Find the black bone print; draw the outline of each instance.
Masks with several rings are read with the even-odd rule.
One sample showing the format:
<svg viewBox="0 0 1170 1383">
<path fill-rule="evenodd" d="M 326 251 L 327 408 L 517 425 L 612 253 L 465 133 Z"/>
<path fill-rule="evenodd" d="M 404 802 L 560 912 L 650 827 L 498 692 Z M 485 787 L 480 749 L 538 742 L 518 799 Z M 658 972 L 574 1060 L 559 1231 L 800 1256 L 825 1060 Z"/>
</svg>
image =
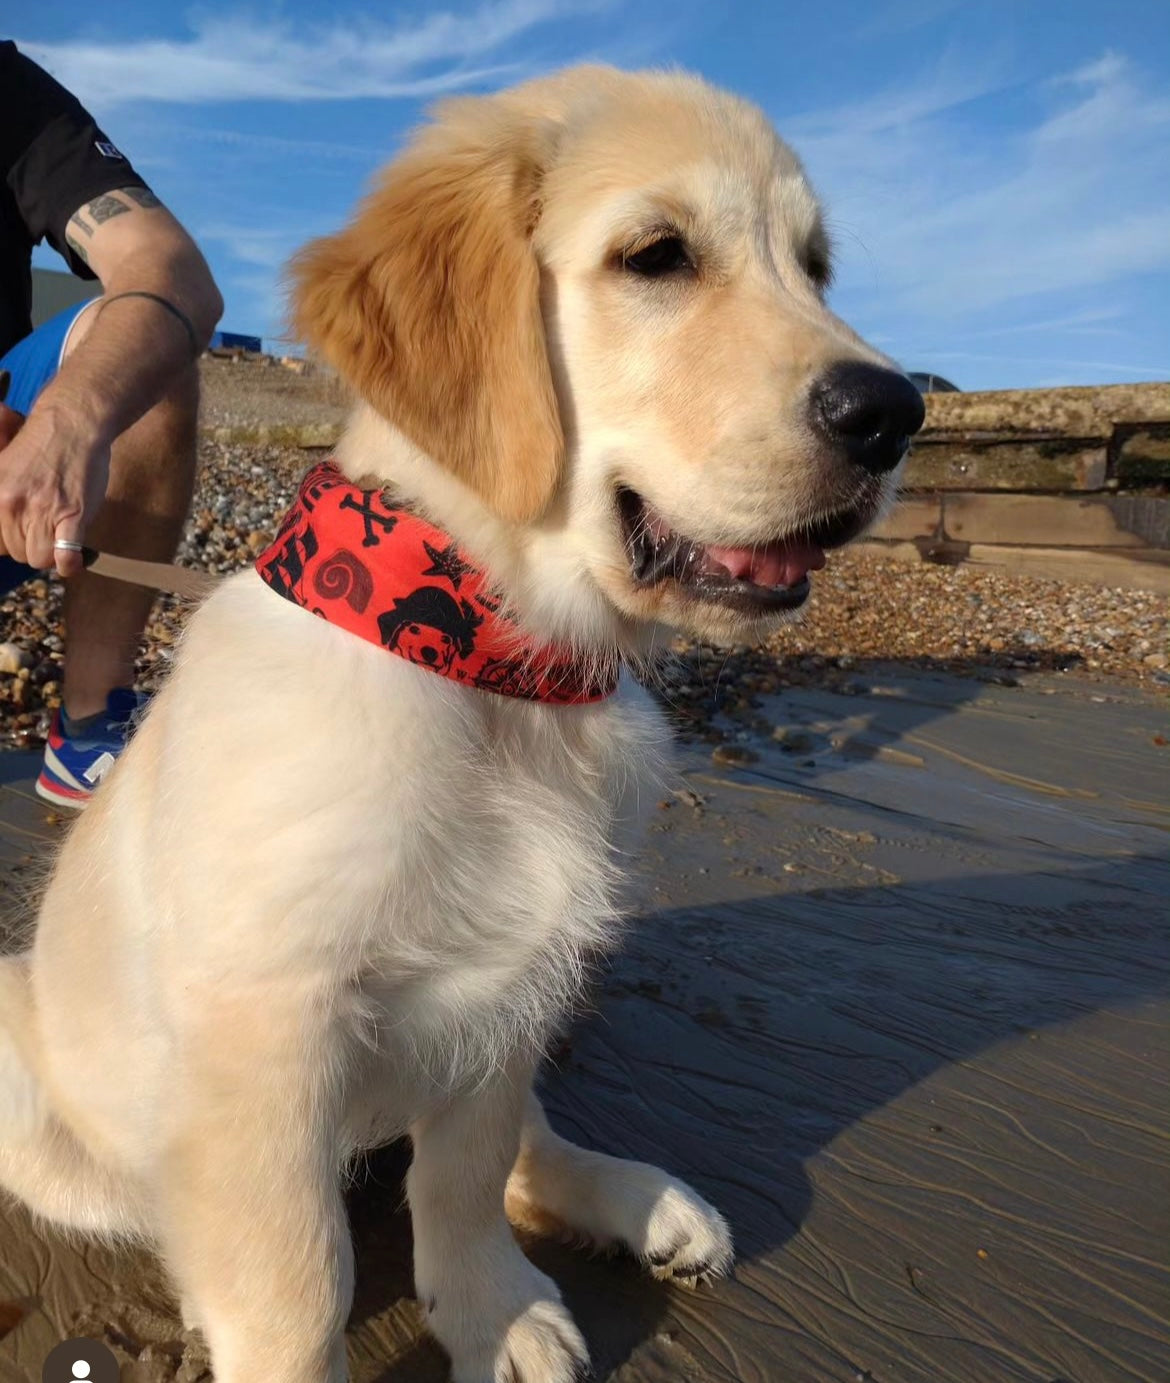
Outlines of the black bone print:
<svg viewBox="0 0 1170 1383">
<path fill-rule="evenodd" d="M 363 547 L 377 546 L 382 538 L 373 530 L 377 524 L 383 531 L 383 536 L 392 532 L 398 521 L 397 516 L 381 511 L 374 507 L 374 499 L 380 492 L 373 490 L 362 490 L 360 501 L 347 494 L 340 502 L 339 508 L 354 510 L 361 514 L 364 528 Z"/>
</svg>

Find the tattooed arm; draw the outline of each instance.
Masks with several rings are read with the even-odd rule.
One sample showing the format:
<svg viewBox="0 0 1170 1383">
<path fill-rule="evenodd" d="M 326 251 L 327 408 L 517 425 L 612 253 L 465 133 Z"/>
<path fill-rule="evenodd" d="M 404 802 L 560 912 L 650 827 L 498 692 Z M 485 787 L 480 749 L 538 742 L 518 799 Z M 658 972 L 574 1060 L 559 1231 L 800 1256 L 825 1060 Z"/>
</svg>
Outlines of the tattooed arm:
<svg viewBox="0 0 1170 1383">
<path fill-rule="evenodd" d="M 81 568 L 78 554 L 52 551 L 54 538 L 80 541 L 106 494 L 111 443 L 159 401 L 205 346 L 222 311 L 222 300 L 201 253 L 180 225 L 148 188 L 130 186 L 101 195 L 77 209 L 67 225 L 67 245 L 100 279 L 104 302 L 83 319 L 86 330 L 38 399 L 23 428 L 4 450 L 0 474 L 0 551 L 39 567 L 54 566 L 65 576 Z"/>
</svg>

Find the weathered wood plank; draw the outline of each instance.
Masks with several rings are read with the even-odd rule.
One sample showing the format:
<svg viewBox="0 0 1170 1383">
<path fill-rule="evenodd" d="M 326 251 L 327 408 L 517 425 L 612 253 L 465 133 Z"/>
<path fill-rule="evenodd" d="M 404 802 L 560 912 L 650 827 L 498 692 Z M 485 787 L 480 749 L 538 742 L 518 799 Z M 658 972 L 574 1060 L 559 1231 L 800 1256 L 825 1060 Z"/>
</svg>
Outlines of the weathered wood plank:
<svg viewBox="0 0 1170 1383">
<path fill-rule="evenodd" d="M 335 447 L 342 431 L 342 424 L 332 421 L 307 423 L 264 423 L 205 426 L 200 429 L 201 438 L 219 443 L 231 445 L 264 445 L 307 449 Z"/>
<path fill-rule="evenodd" d="M 904 485 L 910 489 L 956 489 L 1049 491 L 1100 489 L 1111 475 L 1127 483 L 1146 483 L 1170 475 L 1170 384 L 1148 384 L 928 395 L 926 421 L 907 464 Z"/>
<path fill-rule="evenodd" d="M 946 552 L 946 564 L 986 566 L 1058 580 L 1086 582 L 1116 588 L 1149 591 L 1170 596 L 1170 555 L 1166 550 L 1149 547 L 1103 550 L 1014 545 L 974 544 L 953 544 L 961 550 Z M 922 545 L 912 541 L 863 539 L 868 550 L 894 560 L 917 562 L 924 560 Z"/>
<path fill-rule="evenodd" d="M 1170 483 L 1170 425 L 1152 423 L 1144 426 L 1119 427 L 1115 430 L 1111 451 L 1110 472 L 1122 485 L 1135 485 L 1157 483 Z"/>
<path fill-rule="evenodd" d="M 1107 480 L 1107 442 L 1059 437 L 1028 439 L 967 438 L 934 436 L 916 439 L 905 467 L 901 484 L 909 490 L 933 490 L 940 489 L 1038 491 L 1050 492 L 1100 490 Z"/>
<path fill-rule="evenodd" d="M 1107 438 L 1118 423 L 1170 422 L 1170 383 L 1157 382 L 1137 384 L 931 394 L 926 399 L 926 422 L 921 436 L 928 440 L 939 434 L 988 434 L 993 436 Z"/>
<path fill-rule="evenodd" d="M 905 541 L 932 534 L 937 530 L 942 516 L 942 500 L 938 494 L 928 495 L 909 494 L 902 497 L 884 518 L 869 530 L 869 537 L 875 539 Z"/>
<path fill-rule="evenodd" d="M 948 538 L 979 544 L 1029 545 L 1050 548 L 1142 548 L 1150 546 L 1170 546 L 1170 500 L 1153 496 L 989 494 L 985 493 L 944 492 L 930 496 L 907 496 L 871 533 L 871 537 L 904 541 L 935 534 L 941 521 Z"/>
<path fill-rule="evenodd" d="M 1060 492 L 1101 489 L 1110 474 L 1134 484 L 1170 478 L 1170 385 L 1147 384 L 1080 388 L 928 395 L 926 424 L 907 463 L 904 486 L 913 490 L 964 489 Z M 334 405 L 321 420 L 293 423 L 272 420 L 203 426 L 201 436 L 222 444 L 326 448 L 335 446 L 343 429 Z"/>
</svg>

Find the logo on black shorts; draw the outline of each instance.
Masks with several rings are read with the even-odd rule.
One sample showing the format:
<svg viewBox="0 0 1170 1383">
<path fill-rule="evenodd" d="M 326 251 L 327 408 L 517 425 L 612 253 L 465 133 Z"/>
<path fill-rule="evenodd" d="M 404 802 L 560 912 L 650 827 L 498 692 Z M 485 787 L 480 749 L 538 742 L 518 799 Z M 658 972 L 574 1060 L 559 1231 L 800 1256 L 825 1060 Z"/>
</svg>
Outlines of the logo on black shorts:
<svg viewBox="0 0 1170 1383">
<path fill-rule="evenodd" d="M 124 160 L 124 156 L 113 144 L 108 141 L 102 140 L 95 140 L 95 146 L 98 151 L 104 157 L 109 159 Z"/>
</svg>

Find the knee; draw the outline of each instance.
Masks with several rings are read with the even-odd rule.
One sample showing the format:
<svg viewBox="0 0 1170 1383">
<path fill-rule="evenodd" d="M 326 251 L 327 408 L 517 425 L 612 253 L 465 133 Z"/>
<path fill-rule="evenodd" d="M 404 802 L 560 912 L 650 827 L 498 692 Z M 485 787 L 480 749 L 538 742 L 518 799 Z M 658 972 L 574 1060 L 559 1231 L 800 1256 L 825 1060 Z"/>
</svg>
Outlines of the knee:
<svg viewBox="0 0 1170 1383">
<path fill-rule="evenodd" d="M 183 430 L 194 440 L 196 432 L 200 398 L 200 376 L 197 362 L 193 362 L 181 370 L 170 382 L 162 398 L 154 411 L 161 410 L 168 418 L 172 425 Z"/>
<path fill-rule="evenodd" d="M 198 361 L 193 361 L 184 367 L 175 377 L 167 393 L 184 407 L 194 411 L 198 408 L 200 388 L 200 374 Z"/>
<path fill-rule="evenodd" d="M 115 467 L 135 469 L 141 461 L 154 466 L 159 456 L 167 456 L 170 470 L 194 471 L 199 405 L 199 376 L 197 364 L 192 363 L 172 378 L 158 401 L 115 441 L 113 456 Z"/>
</svg>

